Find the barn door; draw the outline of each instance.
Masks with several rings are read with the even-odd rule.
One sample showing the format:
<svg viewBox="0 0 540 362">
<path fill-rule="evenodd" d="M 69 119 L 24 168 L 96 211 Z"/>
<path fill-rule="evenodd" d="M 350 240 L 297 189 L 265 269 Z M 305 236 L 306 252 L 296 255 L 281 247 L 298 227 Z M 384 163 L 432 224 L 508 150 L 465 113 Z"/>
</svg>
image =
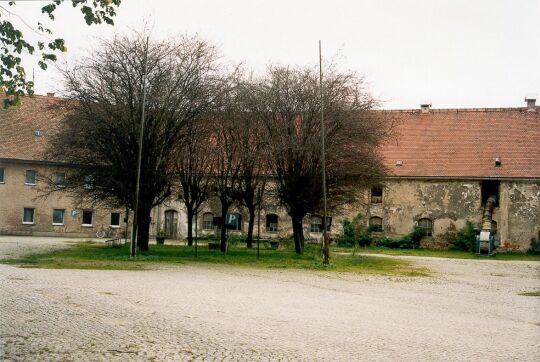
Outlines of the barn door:
<svg viewBox="0 0 540 362">
<path fill-rule="evenodd" d="M 165 213 L 165 231 L 167 238 L 174 239 L 178 238 L 177 237 L 178 214 L 175 210 L 174 210 L 167 210 Z"/>
</svg>

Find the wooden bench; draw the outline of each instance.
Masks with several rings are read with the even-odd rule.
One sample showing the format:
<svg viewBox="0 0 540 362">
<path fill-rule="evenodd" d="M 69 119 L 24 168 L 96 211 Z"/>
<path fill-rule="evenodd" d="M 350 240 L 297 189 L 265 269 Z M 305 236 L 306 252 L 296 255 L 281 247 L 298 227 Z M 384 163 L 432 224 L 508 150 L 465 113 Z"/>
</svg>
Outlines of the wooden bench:
<svg viewBox="0 0 540 362">
<path fill-rule="evenodd" d="M 109 246 L 114 246 L 125 245 L 125 243 L 124 239 L 125 238 L 120 237 L 116 238 L 105 240 L 106 245 Z"/>
</svg>

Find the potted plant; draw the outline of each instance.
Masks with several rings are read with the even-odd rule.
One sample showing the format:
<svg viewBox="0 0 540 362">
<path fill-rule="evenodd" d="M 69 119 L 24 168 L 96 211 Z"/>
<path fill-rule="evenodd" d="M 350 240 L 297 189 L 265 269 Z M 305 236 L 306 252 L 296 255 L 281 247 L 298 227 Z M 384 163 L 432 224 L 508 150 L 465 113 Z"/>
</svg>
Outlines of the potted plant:
<svg viewBox="0 0 540 362">
<path fill-rule="evenodd" d="M 160 229 L 156 235 L 156 240 L 157 244 L 164 244 L 165 238 L 166 238 L 166 234 L 164 230 Z"/>
</svg>

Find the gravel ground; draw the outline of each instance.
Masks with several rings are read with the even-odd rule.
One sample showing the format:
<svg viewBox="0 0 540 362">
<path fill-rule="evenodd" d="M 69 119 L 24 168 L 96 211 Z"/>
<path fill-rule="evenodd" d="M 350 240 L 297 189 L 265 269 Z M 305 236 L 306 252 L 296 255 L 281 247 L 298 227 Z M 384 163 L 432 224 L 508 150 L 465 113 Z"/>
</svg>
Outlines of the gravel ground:
<svg viewBox="0 0 540 362">
<path fill-rule="evenodd" d="M 396 360 L 432 361 L 464 360 L 485 361 L 540 361 L 540 297 L 520 296 L 521 292 L 540 290 L 540 262 L 472 260 L 406 257 L 435 272 L 433 277 L 411 278 L 281 270 L 259 270 L 208 265 L 185 265 L 152 271 L 106 271 L 29 269 L 0 264 L 0 360 L 126 360 L 182 361 L 187 360 L 288 360 L 367 361 Z M 48 238 L 0 237 L 0 256 L 67 245 L 66 241 Z"/>
</svg>

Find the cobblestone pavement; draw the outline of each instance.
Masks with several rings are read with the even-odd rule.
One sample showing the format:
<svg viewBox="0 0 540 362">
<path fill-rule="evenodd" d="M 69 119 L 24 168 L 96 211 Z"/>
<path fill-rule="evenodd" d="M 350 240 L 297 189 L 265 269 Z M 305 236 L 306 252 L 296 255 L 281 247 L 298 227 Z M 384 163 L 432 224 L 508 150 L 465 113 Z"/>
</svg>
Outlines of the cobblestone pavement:
<svg viewBox="0 0 540 362">
<path fill-rule="evenodd" d="M 0 264 L 0 355 L 6 360 L 46 361 L 51 360 L 134 360 L 180 361 L 187 360 L 245 360 L 366 361 L 393 360 L 440 361 L 455 360 L 484 361 L 540 361 L 540 298 L 523 296 L 518 293 L 540 289 L 540 263 L 484 260 L 460 260 L 429 258 L 412 259 L 436 272 L 435 277 L 409 278 L 280 270 L 258 270 L 207 265 L 184 265 L 152 271 L 106 271 L 29 269 Z M 62 241 L 25 240 L 14 243 L 2 237 L 0 241 L 0 256 L 26 249 L 14 244 L 43 243 L 42 247 L 65 245 Z"/>
</svg>

